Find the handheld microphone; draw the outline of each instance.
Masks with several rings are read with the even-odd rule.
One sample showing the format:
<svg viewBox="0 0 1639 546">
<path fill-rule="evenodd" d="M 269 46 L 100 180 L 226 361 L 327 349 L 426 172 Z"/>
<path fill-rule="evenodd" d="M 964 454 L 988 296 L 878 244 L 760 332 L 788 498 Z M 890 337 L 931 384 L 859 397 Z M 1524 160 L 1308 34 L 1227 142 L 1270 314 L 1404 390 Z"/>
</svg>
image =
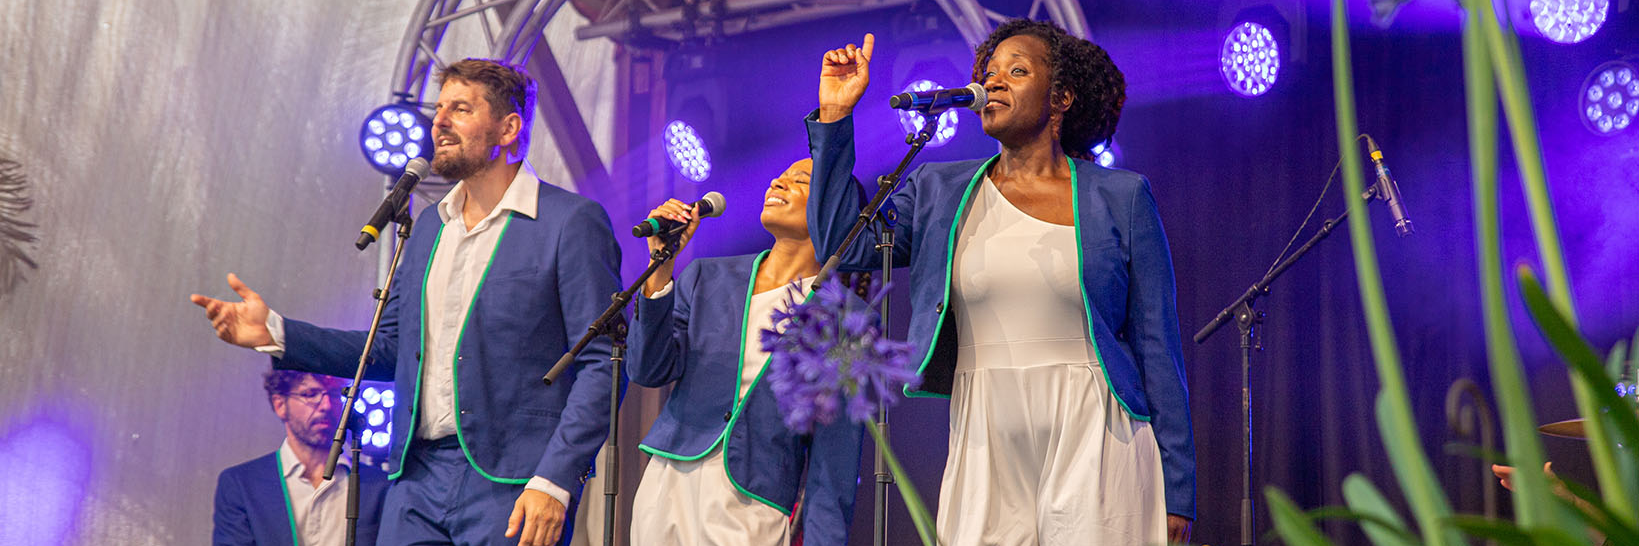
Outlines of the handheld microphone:
<svg viewBox="0 0 1639 546">
<path fill-rule="evenodd" d="M 1404 237 L 1414 232 L 1413 225 L 1410 219 L 1401 196 L 1396 182 L 1382 160 L 1383 154 L 1370 135 L 1365 135 L 1371 161 L 1375 164 L 1377 182 L 1374 188 L 1368 191 L 1368 199 L 1372 193 L 1385 200 L 1390 210 L 1391 216 L 1394 220 L 1394 226 L 1398 236 Z"/>
<path fill-rule="evenodd" d="M 924 91 L 906 92 L 890 97 L 890 107 L 894 109 L 911 110 L 927 113 L 941 111 L 955 107 L 964 107 L 977 112 L 982 110 L 986 102 L 987 93 L 981 83 L 974 82 L 960 88 L 938 89 Z"/>
<path fill-rule="evenodd" d="M 633 227 L 632 233 L 635 237 L 644 238 L 670 233 L 685 226 L 685 223 L 665 218 L 649 218 Z M 722 215 L 726 206 L 724 197 L 716 191 L 711 191 L 693 204 L 698 209 L 698 218 L 715 217 Z"/>
<path fill-rule="evenodd" d="M 420 157 L 410 159 L 404 172 L 396 182 L 389 194 L 378 207 L 367 224 L 361 230 L 361 234 L 355 244 L 359 250 L 363 250 L 379 238 L 381 229 L 405 206 L 406 201 L 414 187 L 428 174 L 430 167 L 428 161 Z"/>
</svg>

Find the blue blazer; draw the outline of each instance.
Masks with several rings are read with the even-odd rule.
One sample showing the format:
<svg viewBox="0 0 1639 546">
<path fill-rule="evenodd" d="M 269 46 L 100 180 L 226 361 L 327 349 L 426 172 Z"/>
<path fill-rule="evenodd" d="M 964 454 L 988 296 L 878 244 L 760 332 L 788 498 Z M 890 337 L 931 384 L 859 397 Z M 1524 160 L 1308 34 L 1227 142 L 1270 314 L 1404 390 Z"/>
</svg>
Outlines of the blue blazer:
<svg viewBox="0 0 1639 546">
<path fill-rule="evenodd" d="M 1085 160 L 1070 161 L 1084 307 L 1091 338 L 1112 392 L 1132 419 L 1150 422 L 1159 445 L 1168 513 L 1194 518 L 1195 511 L 1195 464 L 1170 252 L 1147 180 L 1136 173 L 1104 168 Z M 916 349 L 912 359 L 920 361 L 921 391 L 906 391 L 911 396 L 949 396 L 954 374 L 957 342 L 953 317 L 947 314 L 955 243 L 970 196 L 994 159 L 925 164 L 913 170 L 890 200 L 897 215 L 894 265 L 910 267 L 911 314 L 908 339 Z M 859 212 L 852 175 L 855 159 L 852 118 L 821 124 L 813 113 L 806 120 L 813 162 L 808 217 L 817 253 L 824 259 L 838 248 Z M 842 256 L 845 269 L 870 270 L 881 267 L 874 234 L 869 230 Z"/>
<path fill-rule="evenodd" d="M 542 182 L 536 219 L 514 213 L 509 217 L 460 335 L 454 364 L 457 437 L 468 462 L 481 475 L 495 482 L 521 484 L 538 475 L 576 496 L 607 433 L 611 371 L 608 339 L 599 337 L 582 351 L 572 368 L 548 387 L 541 378 L 608 305 L 610 295 L 619 291 L 619 254 L 605 210 L 593 201 Z M 428 266 L 443 223 L 435 207 L 427 207 L 413 227 L 374 344 L 366 380 L 394 380 L 400 394 L 400 411 L 393 412 L 389 464 L 392 479 L 397 479 L 416 424 L 422 373 L 424 294 Z M 367 333 L 324 328 L 301 321 L 285 320 L 285 356 L 274 361 L 275 367 L 351 378 Z"/>
<path fill-rule="evenodd" d="M 726 473 L 739 491 L 790 516 L 807 471 L 803 509 L 805 544 L 821 546 L 846 544 L 853 513 L 863 429 L 844 415 L 806 435 L 792 432 L 785 426 L 771 387 L 759 375 L 742 402 L 736 402 L 742 369 L 746 314 L 757 269 L 767 254 L 696 259 L 675 279 L 671 293 L 654 299 L 638 298 L 637 320 L 630 333 L 629 372 L 634 383 L 650 387 L 674 385 L 666 404 L 639 448 L 650 455 L 679 460 L 697 460 L 723 445 Z"/>
<path fill-rule="evenodd" d="M 249 546 L 296 545 L 294 530 L 294 516 L 290 509 L 282 468 L 275 452 L 224 470 L 219 476 L 215 497 L 212 544 L 216 546 Z M 381 471 L 369 466 L 359 468 L 360 502 L 357 536 L 359 545 L 372 545 L 376 543 L 382 505 L 389 482 Z"/>
</svg>

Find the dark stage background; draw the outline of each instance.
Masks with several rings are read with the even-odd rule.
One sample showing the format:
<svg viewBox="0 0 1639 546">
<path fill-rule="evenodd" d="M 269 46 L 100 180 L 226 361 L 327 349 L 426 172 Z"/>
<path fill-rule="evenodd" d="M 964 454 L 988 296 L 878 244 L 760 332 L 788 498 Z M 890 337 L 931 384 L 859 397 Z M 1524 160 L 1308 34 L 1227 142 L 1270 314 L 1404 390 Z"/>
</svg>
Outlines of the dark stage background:
<svg viewBox="0 0 1639 546">
<path fill-rule="evenodd" d="M 1267 95 L 1249 99 L 1229 92 L 1216 69 L 1225 15 L 1216 3 L 1085 3 L 1094 41 L 1107 48 L 1128 79 L 1128 102 L 1117 133 L 1118 165 L 1150 177 L 1174 253 L 1199 466 L 1196 543 L 1229 544 L 1238 540 L 1241 459 L 1238 342 L 1232 323 L 1199 346 L 1186 338 L 1262 275 L 1310 209 L 1337 159 L 1326 3 L 1301 3 L 1290 32 L 1306 39 L 1306 49 L 1284 55 L 1279 81 Z M 1476 461 L 1444 450 L 1455 439 L 1444 422 L 1445 391 L 1457 378 L 1472 378 L 1488 389 L 1479 306 L 1462 90 L 1460 36 L 1455 8 L 1413 3 L 1387 31 L 1369 25 L 1363 2 L 1351 13 L 1360 127 L 1381 143 L 1418 229 L 1412 237 L 1396 238 L 1383 205 L 1370 206 L 1389 302 L 1424 445 L 1458 511 L 1481 513 L 1482 490 L 1496 482 Z M 713 188 L 729 196 L 730 214 L 705 226 L 695 240 L 695 256 L 755 252 L 769 244 L 746 208 L 760 202 L 767 180 L 807 152 L 802 118 L 814 106 L 819 52 L 877 33 L 870 88 L 856 114 L 860 178 L 889 172 L 906 147 L 885 98 L 921 77 L 953 87 L 966 83 L 972 54 L 936 7 L 928 6 L 731 38 L 721 45 L 686 48 L 675 55 L 704 59 L 703 69 L 669 71 L 670 93 L 699 97 L 703 88 L 720 94 L 713 110 L 728 119 L 708 129 L 716 172 L 705 184 L 676 183 L 676 194 L 687 197 Z M 1340 482 L 1350 473 L 1362 472 L 1399 502 L 1371 409 L 1377 386 L 1346 233 L 1337 233 L 1282 277 L 1258 306 L 1268 313 L 1263 352 L 1252 357 L 1253 469 L 1260 531 L 1269 529 L 1261 488 L 1279 486 L 1304 507 L 1341 504 Z M 1574 99 L 1587 72 L 1636 40 L 1632 14 L 1618 15 L 1593 39 L 1571 47 L 1522 36 L 1552 194 L 1564 239 L 1572 284 L 1586 333 L 1603 349 L 1639 326 L 1639 243 L 1639 154 L 1634 135 L 1601 139 L 1581 128 Z M 915 398 L 892 410 L 892 438 L 931 507 L 936 502 L 947 437 L 945 401 Z M 1550 422 L 1575 416 L 1564 367 L 1548 353 L 1510 295 L 1539 418 Z M 1504 256 L 1508 263 L 1537 263 L 1511 154 L 1503 157 Z M 996 145 L 978 130 L 977 117 L 964 112 L 952 143 L 923 152 L 920 162 L 993 155 Z M 1548 452 L 1564 475 L 1592 481 L 1580 442 L 1547 439 Z M 869 545 L 871 466 L 866 457 L 851 542 Z M 1309 229 L 1343 210 L 1341 179 L 1336 180 Z M 912 544 L 916 536 L 896 500 L 889 543 Z M 1327 524 L 1327 531 L 1347 543 L 1364 541 L 1350 525 Z M 908 307 L 900 290 L 893 318 L 902 332 Z M 695 102 L 679 116 L 710 120 Z"/>
</svg>

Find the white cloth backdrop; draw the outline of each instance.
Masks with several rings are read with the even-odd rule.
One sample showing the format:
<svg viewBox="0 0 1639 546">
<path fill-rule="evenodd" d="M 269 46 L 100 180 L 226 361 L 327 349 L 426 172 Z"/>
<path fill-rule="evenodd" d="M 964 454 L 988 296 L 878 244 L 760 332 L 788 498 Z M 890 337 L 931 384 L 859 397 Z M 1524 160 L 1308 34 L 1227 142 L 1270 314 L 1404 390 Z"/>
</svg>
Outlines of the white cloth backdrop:
<svg viewBox="0 0 1639 546">
<path fill-rule="evenodd" d="M 276 449 L 283 434 L 258 385 L 267 359 L 219 342 L 187 294 L 231 295 L 222 276 L 235 271 L 274 306 L 291 316 L 354 328 L 367 324 L 378 255 L 351 248 L 358 224 L 380 198 L 383 177 L 366 167 L 355 142 L 359 121 L 386 98 L 397 45 L 407 23 L 410 1 L 7 0 L 0 7 L 0 158 L 18 161 L 30 182 L 31 209 L 3 214 L 28 224 L 37 241 L 20 245 L 39 268 L 22 268 L 25 279 L 0 297 L 0 544 L 196 544 L 208 541 L 213 488 L 219 470 Z M 613 88 L 612 44 L 573 41 L 578 15 L 565 8 L 547 31 L 604 158 L 609 157 Z M 563 164 L 539 123 L 532 162 L 550 180 Z M 452 37 L 440 54 L 446 58 L 485 54 L 484 49 Z"/>
</svg>

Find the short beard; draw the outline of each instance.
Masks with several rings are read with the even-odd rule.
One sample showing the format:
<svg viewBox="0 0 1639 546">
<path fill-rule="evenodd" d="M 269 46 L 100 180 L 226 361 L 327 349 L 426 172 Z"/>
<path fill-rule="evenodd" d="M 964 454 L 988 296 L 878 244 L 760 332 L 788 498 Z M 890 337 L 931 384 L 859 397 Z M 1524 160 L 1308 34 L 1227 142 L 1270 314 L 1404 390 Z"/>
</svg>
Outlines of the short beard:
<svg viewBox="0 0 1639 546">
<path fill-rule="evenodd" d="M 439 175 L 447 180 L 458 181 L 466 179 L 476 174 L 485 166 L 484 162 L 475 157 L 456 155 L 435 156 L 431 166 L 434 173 Z"/>
<path fill-rule="evenodd" d="M 313 448 L 321 450 L 328 450 L 333 439 L 331 435 L 320 433 L 315 426 L 307 426 L 293 431 L 297 440 Z"/>
<path fill-rule="evenodd" d="M 484 152 L 480 155 L 488 157 L 476 157 L 465 155 L 446 155 L 442 157 L 435 153 L 432 168 L 433 172 L 447 180 L 456 181 L 464 180 L 475 175 L 488 166 L 489 162 L 496 158 L 495 150 L 499 137 L 499 131 L 495 130 L 484 135 L 477 148 Z"/>
</svg>

